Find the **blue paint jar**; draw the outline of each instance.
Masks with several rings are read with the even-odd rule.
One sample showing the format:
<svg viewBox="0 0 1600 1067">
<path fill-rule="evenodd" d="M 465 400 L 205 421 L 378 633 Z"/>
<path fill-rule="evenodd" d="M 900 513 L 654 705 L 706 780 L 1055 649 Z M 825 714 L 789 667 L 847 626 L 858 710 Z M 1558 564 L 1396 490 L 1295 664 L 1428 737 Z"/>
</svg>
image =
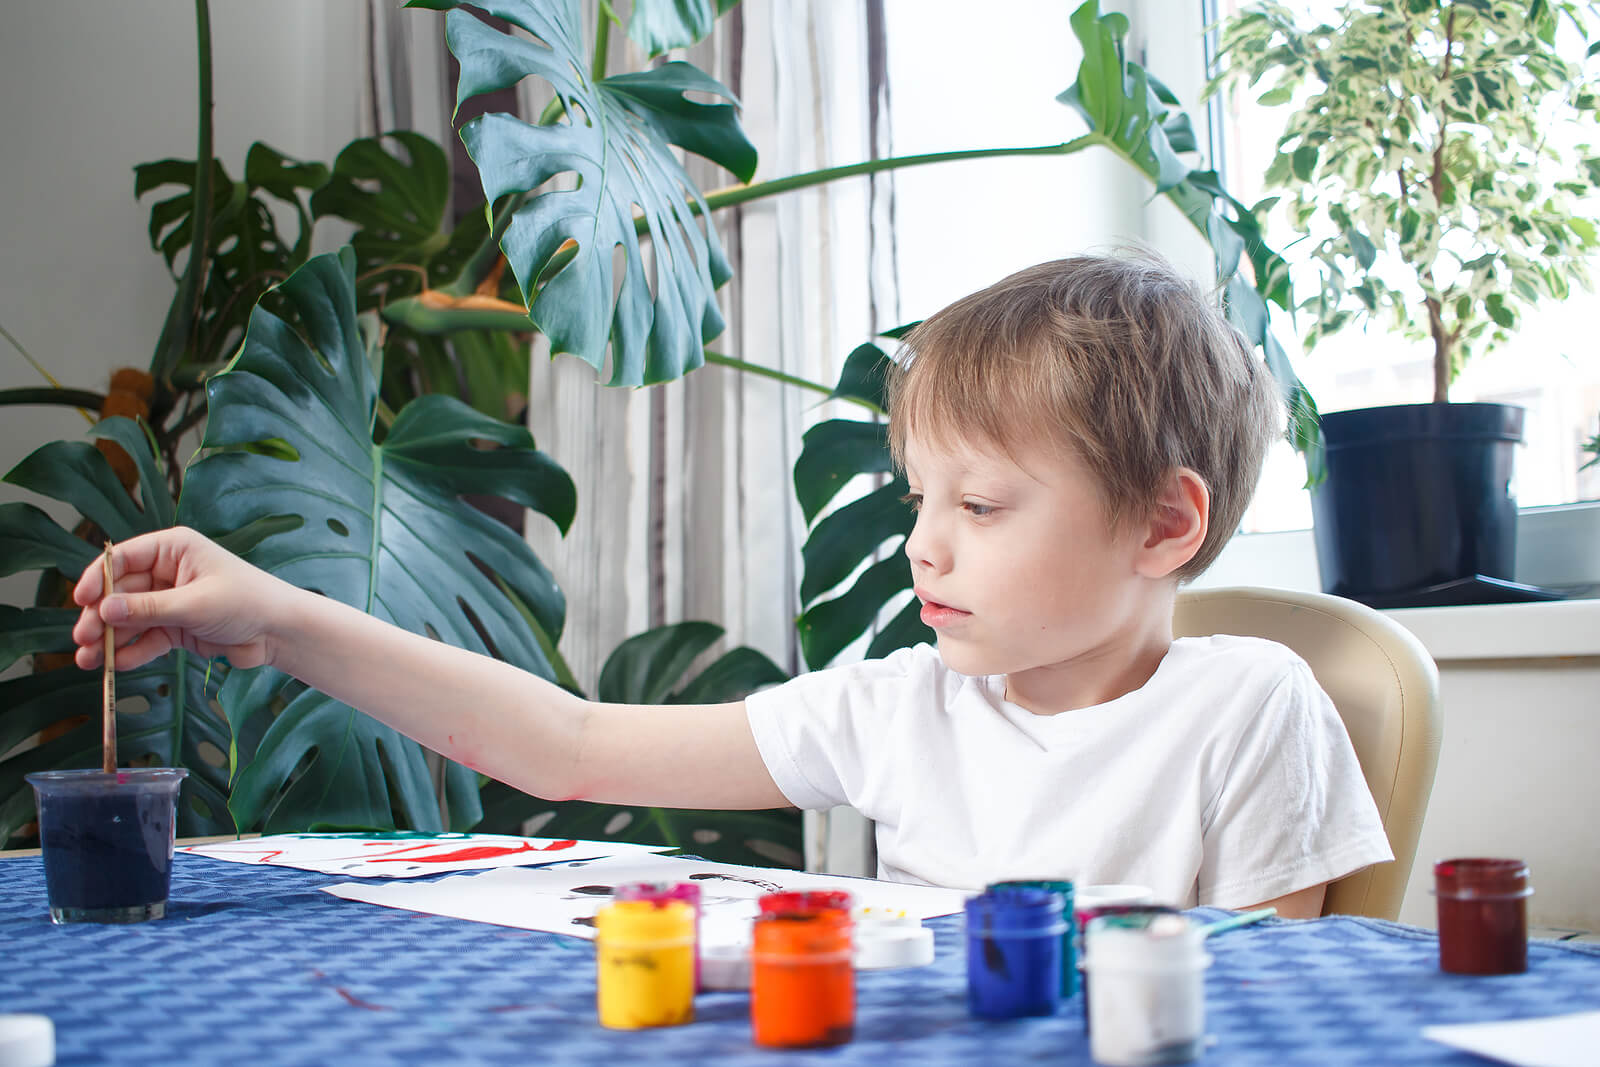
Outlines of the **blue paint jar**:
<svg viewBox="0 0 1600 1067">
<path fill-rule="evenodd" d="M 1041 889 L 1056 893 L 1063 899 L 1064 932 L 1062 936 L 1061 999 L 1067 999 L 1075 994 L 1078 986 L 1075 945 L 1076 931 L 1071 920 L 1074 910 L 1074 883 L 1069 880 L 1009 880 L 989 884 L 988 890 L 1023 888 Z"/>
<path fill-rule="evenodd" d="M 965 907 L 969 1012 L 985 1019 L 1052 1015 L 1056 1009 L 1061 995 L 1062 939 L 1067 928 L 1060 894 L 1046 890 L 1029 888 L 995 888 L 967 901 Z"/>
</svg>

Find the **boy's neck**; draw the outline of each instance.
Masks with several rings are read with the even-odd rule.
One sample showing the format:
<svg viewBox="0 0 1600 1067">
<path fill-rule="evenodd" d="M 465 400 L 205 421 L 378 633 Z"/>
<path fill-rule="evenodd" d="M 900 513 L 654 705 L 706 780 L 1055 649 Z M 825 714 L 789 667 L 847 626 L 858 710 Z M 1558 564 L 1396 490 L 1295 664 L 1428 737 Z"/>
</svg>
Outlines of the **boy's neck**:
<svg viewBox="0 0 1600 1067">
<path fill-rule="evenodd" d="M 1169 617 L 1145 631 L 1103 646 L 1072 660 L 1006 675 L 1004 699 L 1037 715 L 1050 715 L 1105 703 L 1141 688 L 1153 676 L 1174 641 Z"/>
</svg>

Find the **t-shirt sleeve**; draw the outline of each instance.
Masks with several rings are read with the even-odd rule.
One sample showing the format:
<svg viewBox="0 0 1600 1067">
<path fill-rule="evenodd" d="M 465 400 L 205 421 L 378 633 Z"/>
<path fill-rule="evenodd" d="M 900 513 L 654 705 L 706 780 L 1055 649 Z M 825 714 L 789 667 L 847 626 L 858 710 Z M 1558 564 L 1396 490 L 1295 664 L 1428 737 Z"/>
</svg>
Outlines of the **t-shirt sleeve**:
<svg viewBox="0 0 1600 1067">
<path fill-rule="evenodd" d="M 1221 788 L 1204 822 L 1202 863 L 1198 878 L 1198 903 L 1237 909 L 1342 877 L 1370 864 L 1393 859 L 1384 829 L 1341 718 L 1305 663 L 1296 657 L 1242 730 Z"/>
<path fill-rule="evenodd" d="M 761 755 L 776 785 L 792 804 L 806 810 L 824 810 L 844 803 L 860 807 L 870 784 L 881 788 L 880 778 L 891 771 L 882 739 L 888 735 L 899 697 L 918 668 L 918 650 L 904 648 L 885 658 L 810 673 L 745 698 L 747 717 Z"/>
</svg>

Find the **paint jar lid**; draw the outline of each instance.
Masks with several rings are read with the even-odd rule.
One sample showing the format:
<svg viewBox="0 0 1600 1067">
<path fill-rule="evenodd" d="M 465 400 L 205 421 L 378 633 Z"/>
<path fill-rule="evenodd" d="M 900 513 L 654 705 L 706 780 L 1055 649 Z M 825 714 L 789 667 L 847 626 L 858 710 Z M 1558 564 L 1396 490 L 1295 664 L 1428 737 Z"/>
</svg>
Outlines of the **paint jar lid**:
<svg viewBox="0 0 1600 1067">
<path fill-rule="evenodd" d="M 0 1063 L 10 1067 L 53 1067 L 56 1055 L 54 1023 L 49 1017 L 41 1014 L 0 1014 Z"/>
<path fill-rule="evenodd" d="M 595 915 L 597 938 L 613 944 L 674 946 L 693 942 L 694 910 L 688 903 L 676 900 L 634 900 L 613 903 L 600 908 Z"/>
<path fill-rule="evenodd" d="M 789 912 L 808 912 L 827 910 L 850 912 L 853 904 L 851 894 L 845 891 L 812 890 L 808 891 L 791 891 L 766 893 L 759 900 L 760 913 L 767 914 Z"/>
<path fill-rule="evenodd" d="M 1472 857 L 1439 861 L 1434 866 L 1436 895 L 1448 899 L 1481 899 L 1520 898 L 1532 895 L 1527 865 L 1521 859 Z"/>
<path fill-rule="evenodd" d="M 698 909 L 701 901 L 701 890 L 698 884 L 691 882 L 629 882 L 617 885 L 612 896 L 614 901 L 659 901 L 678 900 L 683 901 Z"/>
<path fill-rule="evenodd" d="M 848 913 L 832 909 L 811 912 L 776 912 L 757 915 L 752 930 L 752 958 L 759 961 L 798 960 L 831 960 L 851 952 L 853 927 Z"/>
<path fill-rule="evenodd" d="M 922 966 L 933 963 L 935 953 L 934 932 L 913 918 L 909 923 L 899 920 L 862 922 L 857 924 L 854 951 L 854 964 L 857 969 L 867 970 L 890 969 Z"/>
<path fill-rule="evenodd" d="M 1060 935 L 1065 932 L 1064 902 L 1060 894 L 1045 889 L 1025 888 L 993 888 L 965 901 L 965 915 L 969 934 L 978 933 L 988 937 Z"/>
<path fill-rule="evenodd" d="M 717 991 L 729 991 L 746 990 L 750 988 L 750 947 L 748 943 L 702 943 L 700 950 L 701 977 L 700 984 L 703 989 Z"/>
<path fill-rule="evenodd" d="M 987 889 L 992 890 L 998 889 L 1027 888 L 1041 889 L 1060 894 L 1064 903 L 1064 911 L 1070 911 L 1074 906 L 1075 886 L 1071 880 L 1015 879 L 990 883 Z"/>
<path fill-rule="evenodd" d="M 1091 920 L 1086 929 L 1084 969 L 1089 972 L 1134 971 L 1149 973 L 1202 970 L 1210 964 L 1211 958 L 1204 950 L 1205 931 L 1181 914 L 1146 913 L 1102 916 Z"/>
<path fill-rule="evenodd" d="M 1099 906 L 1152 904 L 1155 900 L 1154 892 L 1150 887 L 1132 884 L 1095 884 L 1075 886 L 1075 907 L 1080 910 Z"/>
</svg>

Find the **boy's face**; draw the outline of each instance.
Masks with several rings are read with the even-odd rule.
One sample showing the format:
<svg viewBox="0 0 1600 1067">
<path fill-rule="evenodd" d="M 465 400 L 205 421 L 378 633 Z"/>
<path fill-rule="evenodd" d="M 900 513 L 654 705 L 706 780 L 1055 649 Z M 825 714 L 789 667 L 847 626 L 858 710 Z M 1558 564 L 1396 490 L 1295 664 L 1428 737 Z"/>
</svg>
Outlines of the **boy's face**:
<svg viewBox="0 0 1600 1067">
<path fill-rule="evenodd" d="M 997 448 L 933 446 L 913 435 L 905 442 L 906 474 L 919 514 L 906 546 L 923 621 L 937 632 L 940 655 L 951 669 L 970 675 L 1005 674 L 1027 692 L 1057 691 L 1069 706 L 1079 706 L 1080 681 L 1100 663 L 1115 670 L 1132 645 L 1147 644 L 1159 602 L 1136 567 L 1145 535 L 1134 524 L 1111 530 L 1095 482 L 1077 459 L 1037 454 L 1024 469 Z"/>
</svg>

